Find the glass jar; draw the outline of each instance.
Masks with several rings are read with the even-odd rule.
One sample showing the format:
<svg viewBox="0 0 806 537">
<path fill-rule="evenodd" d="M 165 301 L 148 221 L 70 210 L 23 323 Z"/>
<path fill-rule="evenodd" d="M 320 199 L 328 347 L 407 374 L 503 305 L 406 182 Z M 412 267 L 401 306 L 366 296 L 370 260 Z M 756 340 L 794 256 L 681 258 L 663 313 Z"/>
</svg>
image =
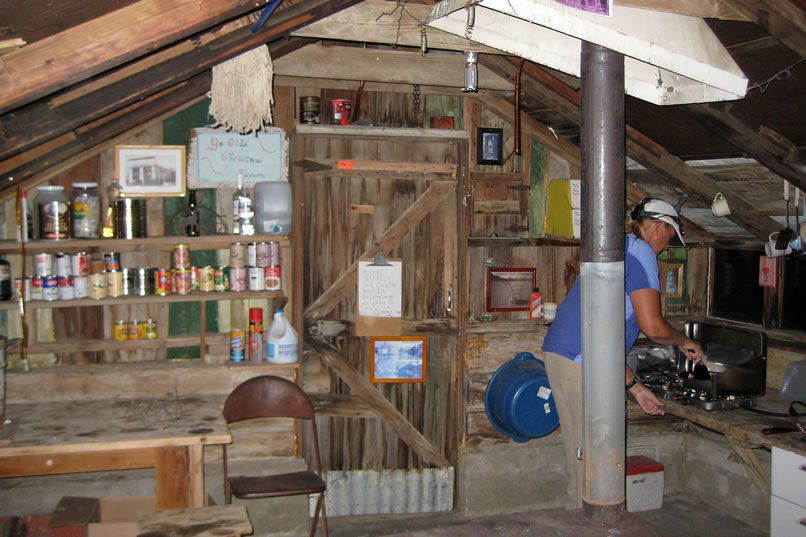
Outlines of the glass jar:
<svg viewBox="0 0 806 537">
<path fill-rule="evenodd" d="M 45 240 L 57 240 L 70 238 L 69 219 L 69 202 L 64 193 L 64 187 L 59 185 L 41 185 L 36 187 L 38 192 L 34 203 L 39 225 L 39 238 Z"/>
<path fill-rule="evenodd" d="M 100 197 L 96 182 L 78 182 L 72 184 L 71 200 L 72 210 L 72 226 L 73 238 L 98 238 L 98 222 L 100 207 Z"/>
</svg>

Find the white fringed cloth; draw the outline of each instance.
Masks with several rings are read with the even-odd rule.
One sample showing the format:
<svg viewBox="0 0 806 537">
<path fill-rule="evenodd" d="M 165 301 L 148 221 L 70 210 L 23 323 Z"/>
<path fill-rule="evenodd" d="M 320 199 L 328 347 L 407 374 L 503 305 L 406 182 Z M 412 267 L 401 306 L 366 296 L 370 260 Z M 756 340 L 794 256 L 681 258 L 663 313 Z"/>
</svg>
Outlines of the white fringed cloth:
<svg viewBox="0 0 806 537">
<path fill-rule="evenodd" d="M 211 89 L 207 96 L 211 99 L 209 113 L 216 121 L 216 125 L 242 134 L 261 130 L 264 126 L 272 123 L 271 108 L 274 102 L 272 86 L 273 78 L 273 66 L 267 45 L 263 45 L 213 67 Z"/>
</svg>

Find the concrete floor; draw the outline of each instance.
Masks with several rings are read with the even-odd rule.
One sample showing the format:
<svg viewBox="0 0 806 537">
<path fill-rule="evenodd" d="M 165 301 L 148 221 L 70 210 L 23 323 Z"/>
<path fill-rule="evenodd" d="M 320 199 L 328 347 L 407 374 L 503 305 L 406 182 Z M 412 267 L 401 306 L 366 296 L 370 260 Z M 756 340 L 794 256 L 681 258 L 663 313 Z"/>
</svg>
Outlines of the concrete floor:
<svg viewBox="0 0 806 537">
<path fill-rule="evenodd" d="M 722 536 L 741 537 L 764 537 L 768 535 L 768 530 L 764 528 L 754 528 L 724 513 L 718 511 L 701 502 L 695 501 L 686 497 L 678 496 L 665 499 L 661 509 L 636 513 L 634 514 L 646 522 L 662 537 L 718 537 Z M 328 519 L 329 534 L 339 537 L 373 537 L 406 534 L 419 537 L 425 537 L 431 535 L 454 535 L 453 533 L 431 532 L 427 531 L 457 526 L 455 535 L 469 537 L 483 534 L 473 532 L 474 525 L 486 521 L 507 519 L 508 515 L 475 519 L 449 513 L 428 514 L 430 515 L 384 516 L 337 518 Z M 471 530 L 466 532 L 462 531 L 461 525 L 465 525 Z M 511 516 L 519 519 L 519 514 Z"/>
</svg>

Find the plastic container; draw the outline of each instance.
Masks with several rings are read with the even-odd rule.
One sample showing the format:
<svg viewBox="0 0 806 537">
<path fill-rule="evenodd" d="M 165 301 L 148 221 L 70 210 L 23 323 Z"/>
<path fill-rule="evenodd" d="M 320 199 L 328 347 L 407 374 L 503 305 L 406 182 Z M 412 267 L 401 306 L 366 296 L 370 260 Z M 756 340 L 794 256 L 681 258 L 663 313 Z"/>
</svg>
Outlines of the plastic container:
<svg viewBox="0 0 806 537">
<path fill-rule="evenodd" d="M 292 213 L 292 200 L 291 185 L 286 181 L 256 182 L 255 197 L 255 217 L 257 233 L 262 234 L 278 234 L 287 235 L 291 233 Z"/>
<path fill-rule="evenodd" d="M 788 404 L 794 401 L 798 401 L 806 403 L 806 360 L 800 360 L 788 364 L 785 370 L 781 386 L 780 395 L 780 399 Z"/>
<path fill-rule="evenodd" d="M 98 238 L 98 225 L 100 209 L 100 196 L 96 182 L 78 182 L 72 184 L 71 198 L 70 198 L 72 210 L 72 234 L 73 238 Z"/>
<path fill-rule="evenodd" d="M 649 457 L 642 455 L 626 456 L 626 508 L 628 512 L 638 512 L 662 508 L 664 485 L 664 466 L 659 462 Z"/>
<path fill-rule="evenodd" d="M 69 217 L 69 202 L 64 193 L 64 187 L 59 185 L 40 185 L 34 202 L 35 210 L 38 217 L 39 229 L 39 238 L 45 240 L 57 240 L 70 238 Z"/>
<path fill-rule="evenodd" d="M 496 430 L 518 442 L 523 442 L 549 434 L 559 426 L 559 418 L 543 363 L 528 352 L 516 354 L 514 359 L 501 366 L 493 375 L 488 384 L 485 396 L 485 407 L 488 418 Z"/>
<path fill-rule="evenodd" d="M 297 333 L 285 316 L 283 310 L 276 310 L 274 314 L 273 320 L 266 334 L 266 358 L 268 362 L 278 364 L 285 364 L 296 363 L 298 360 L 298 337 Z"/>
</svg>

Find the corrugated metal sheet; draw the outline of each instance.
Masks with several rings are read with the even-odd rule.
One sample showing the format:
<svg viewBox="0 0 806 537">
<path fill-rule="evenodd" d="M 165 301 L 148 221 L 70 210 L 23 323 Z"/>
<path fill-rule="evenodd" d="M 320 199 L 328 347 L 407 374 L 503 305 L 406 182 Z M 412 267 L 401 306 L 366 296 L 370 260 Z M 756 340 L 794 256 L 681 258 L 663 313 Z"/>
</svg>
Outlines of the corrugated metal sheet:
<svg viewBox="0 0 806 537">
<path fill-rule="evenodd" d="M 374 514 L 401 514 L 451 511 L 453 507 L 454 483 L 454 467 L 432 469 L 375 471 L 371 470 L 333 471 L 326 472 L 327 489 L 326 494 L 326 507 L 327 517 Z M 310 515 L 313 515 L 317 495 L 311 495 L 309 501 Z"/>
</svg>

